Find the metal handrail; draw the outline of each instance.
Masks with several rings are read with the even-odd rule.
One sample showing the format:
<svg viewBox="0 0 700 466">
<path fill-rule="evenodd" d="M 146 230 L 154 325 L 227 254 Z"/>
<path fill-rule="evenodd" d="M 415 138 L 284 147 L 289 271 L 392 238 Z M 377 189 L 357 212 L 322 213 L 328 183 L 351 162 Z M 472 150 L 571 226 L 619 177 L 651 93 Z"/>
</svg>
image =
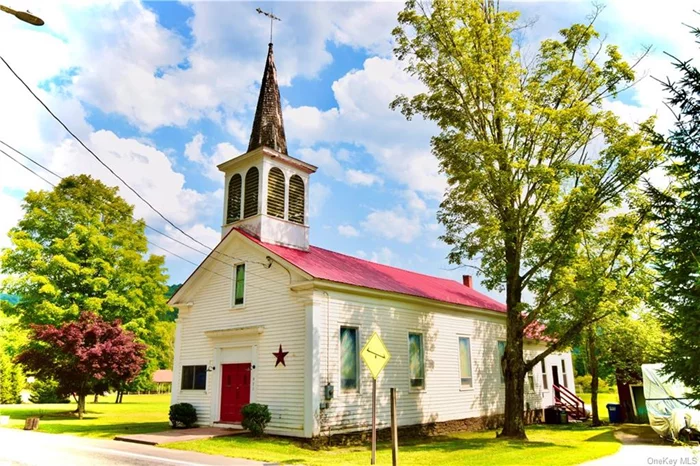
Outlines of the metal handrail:
<svg viewBox="0 0 700 466">
<path fill-rule="evenodd" d="M 555 391 L 559 392 L 560 397 L 563 397 L 564 399 L 562 404 L 566 407 L 570 407 L 578 416 L 586 417 L 585 410 L 585 404 L 582 399 L 578 397 L 566 388 L 566 387 L 556 384 L 552 384 Z"/>
</svg>

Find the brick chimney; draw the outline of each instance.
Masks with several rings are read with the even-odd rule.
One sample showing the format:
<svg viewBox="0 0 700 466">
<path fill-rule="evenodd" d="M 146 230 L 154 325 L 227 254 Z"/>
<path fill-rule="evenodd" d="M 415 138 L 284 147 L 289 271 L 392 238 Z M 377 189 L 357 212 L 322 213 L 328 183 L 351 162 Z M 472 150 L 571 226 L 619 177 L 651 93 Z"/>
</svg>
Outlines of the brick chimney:
<svg viewBox="0 0 700 466">
<path fill-rule="evenodd" d="M 473 288 L 473 279 L 472 275 L 463 275 L 463 285 L 469 288 Z"/>
</svg>

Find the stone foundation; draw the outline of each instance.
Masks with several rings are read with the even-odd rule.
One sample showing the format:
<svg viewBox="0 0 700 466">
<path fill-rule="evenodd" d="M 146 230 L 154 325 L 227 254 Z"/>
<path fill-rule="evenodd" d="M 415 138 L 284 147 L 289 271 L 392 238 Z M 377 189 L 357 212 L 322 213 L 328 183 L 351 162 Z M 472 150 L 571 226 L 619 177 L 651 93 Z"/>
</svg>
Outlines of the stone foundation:
<svg viewBox="0 0 700 466">
<path fill-rule="evenodd" d="M 502 426 L 504 417 L 502 414 L 439 422 L 435 422 L 398 427 L 398 438 L 415 438 L 445 435 L 457 432 L 470 431 L 479 431 L 497 429 Z M 371 441 L 371 429 L 357 432 L 347 433 L 331 433 L 330 439 L 326 430 L 320 436 L 308 440 L 313 447 L 366 444 Z M 543 409 L 525 411 L 525 425 L 542 423 L 543 417 Z M 390 428 L 377 429 L 377 441 L 389 441 L 391 437 Z"/>
</svg>

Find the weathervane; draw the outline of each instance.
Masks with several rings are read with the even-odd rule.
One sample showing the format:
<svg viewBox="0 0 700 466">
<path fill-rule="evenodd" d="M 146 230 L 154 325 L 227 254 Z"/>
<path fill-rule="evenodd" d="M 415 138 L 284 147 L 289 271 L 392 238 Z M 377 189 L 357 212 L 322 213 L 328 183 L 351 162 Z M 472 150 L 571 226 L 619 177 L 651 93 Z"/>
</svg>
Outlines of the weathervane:
<svg viewBox="0 0 700 466">
<path fill-rule="evenodd" d="M 275 20 L 280 21 L 282 20 L 271 12 L 267 12 L 261 9 L 262 8 L 257 8 L 256 11 L 257 13 L 262 14 L 267 17 L 270 18 L 270 43 L 272 43 L 273 24 Z"/>
</svg>

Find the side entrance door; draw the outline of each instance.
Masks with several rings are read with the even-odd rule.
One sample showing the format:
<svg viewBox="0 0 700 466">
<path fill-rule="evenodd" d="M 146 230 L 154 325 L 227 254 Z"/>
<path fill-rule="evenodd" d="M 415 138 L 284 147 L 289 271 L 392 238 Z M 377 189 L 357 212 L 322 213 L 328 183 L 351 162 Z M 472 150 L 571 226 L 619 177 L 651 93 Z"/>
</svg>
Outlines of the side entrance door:
<svg viewBox="0 0 700 466">
<path fill-rule="evenodd" d="M 552 374 L 553 384 L 556 386 L 560 385 L 559 384 L 558 366 L 553 364 L 552 369 Z M 560 393 L 558 390 L 554 389 L 554 395 L 556 400 L 560 400 Z"/>
<path fill-rule="evenodd" d="M 242 421 L 241 408 L 250 402 L 250 391 L 251 363 L 237 363 L 235 364 L 223 364 L 221 378 L 222 383 L 221 392 L 221 402 L 220 421 L 227 422 L 238 423 Z"/>
</svg>

